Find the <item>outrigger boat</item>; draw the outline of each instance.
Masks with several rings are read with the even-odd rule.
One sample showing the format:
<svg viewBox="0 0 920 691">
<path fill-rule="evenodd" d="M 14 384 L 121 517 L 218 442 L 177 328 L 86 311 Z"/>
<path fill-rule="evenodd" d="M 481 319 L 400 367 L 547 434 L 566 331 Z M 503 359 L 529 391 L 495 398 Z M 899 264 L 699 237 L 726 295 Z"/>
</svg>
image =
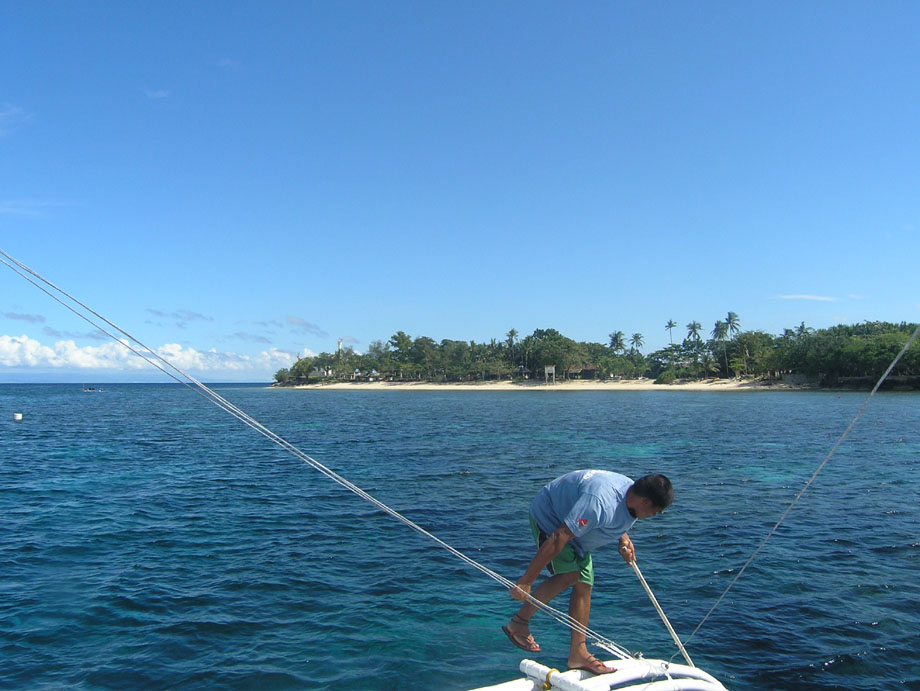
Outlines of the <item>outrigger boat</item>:
<svg viewBox="0 0 920 691">
<path fill-rule="evenodd" d="M 478 688 L 470 691 L 728 691 L 716 678 L 698 668 L 656 659 L 639 658 L 609 660 L 605 663 L 616 668 L 616 672 L 600 675 L 581 670 L 559 671 L 529 659 L 521 660 L 520 669 L 525 677 L 491 686 Z"/>
</svg>

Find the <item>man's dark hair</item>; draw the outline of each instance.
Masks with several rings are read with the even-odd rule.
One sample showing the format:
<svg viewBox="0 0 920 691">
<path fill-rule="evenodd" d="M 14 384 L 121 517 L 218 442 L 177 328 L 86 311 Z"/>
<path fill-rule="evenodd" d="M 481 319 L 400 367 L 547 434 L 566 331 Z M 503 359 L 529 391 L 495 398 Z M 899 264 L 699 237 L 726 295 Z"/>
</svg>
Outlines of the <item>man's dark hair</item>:
<svg viewBox="0 0 920 691">
<path fill-rule="evenodd" d="M 673 487 L 668 478 L 660 474 L 651 474 L 639 478 L 632 486 L 633 491 L 639 496 L 648 499 L 659 509 L 663 510 L 669 506 L 673 501 L 674 496 Z"/>
</svg>

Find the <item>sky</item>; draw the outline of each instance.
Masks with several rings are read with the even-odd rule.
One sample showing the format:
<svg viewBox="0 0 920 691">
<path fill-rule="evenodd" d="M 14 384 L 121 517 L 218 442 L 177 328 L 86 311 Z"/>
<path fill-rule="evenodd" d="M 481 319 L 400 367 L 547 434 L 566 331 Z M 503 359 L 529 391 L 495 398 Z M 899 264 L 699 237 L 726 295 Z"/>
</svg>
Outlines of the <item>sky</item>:
<svg viewBox="0 0 920 691">
<path fill-rule="evenodd" d="M 920 322 L 920 41 L 920 4 L 904 2 L 407 2 L 31 2 L 0 0 L 0 249 L 204 381 L 267 381 L 299 355 L 335 351 L 339 339 L 359 352 L 395 334 L 482 342 L 551 327 L 576 340 L 607 343 L 611 332 L 642 333 L 646 353 L 668 344 L 667 321 L 676 320 L 675 340 L 696 320 L 708 331 L 732 310 L 746 329 L 778 334 L 803 322 L 814 328 L 872 320 Z M 8 269 L 0 265 L 0 381 L 169 381 Z"/>
</svg>

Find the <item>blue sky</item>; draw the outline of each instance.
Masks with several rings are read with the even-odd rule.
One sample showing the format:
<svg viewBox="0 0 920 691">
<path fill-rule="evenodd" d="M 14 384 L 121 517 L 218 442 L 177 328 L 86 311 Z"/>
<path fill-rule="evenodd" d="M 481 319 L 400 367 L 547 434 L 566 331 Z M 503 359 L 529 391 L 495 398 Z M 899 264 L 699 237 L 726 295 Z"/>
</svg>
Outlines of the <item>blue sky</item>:
<svg viewBox="0 0 920 691">
<path fill-rule="evenodd" d="M 359 351 L 396 333 L 481 341 L 552 327 L 577 340 L 607 342 L 609 332 L 643 333 L 647 352 L 667 344 L 666 321 L 700 322 L 707 331 L 731 309 L 745 328 L 777 333 L 803 322 L 816 328 L 865 320 L 920 321 L 917 258 L 920 254 L 920 49 L 916 40 L 920 5 L 900 2 L 652 3 L 236 2 L 57 2 L 0 4 L 0 247 L 205 381 L 267 380 L 298 353 L 333 351 L 339 337 Z M 0 265 L 0 381 L 160 380 L 9 270 Z"/>
</svg>

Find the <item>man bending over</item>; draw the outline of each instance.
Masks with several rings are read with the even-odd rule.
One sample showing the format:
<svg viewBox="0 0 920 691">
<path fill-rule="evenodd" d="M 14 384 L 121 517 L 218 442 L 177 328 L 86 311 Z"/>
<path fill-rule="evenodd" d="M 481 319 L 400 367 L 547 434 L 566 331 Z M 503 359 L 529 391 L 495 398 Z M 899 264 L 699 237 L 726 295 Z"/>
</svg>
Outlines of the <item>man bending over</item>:
<svg viewBox="0 0 920 691">
<path fill-rule="evenodd" d="M 593 578 L 592 551 L 618 540 L 620 554 L 628 564 L 635 559 L 634 546 L 627 533 L 636 520 L 656 516 L 673 502 L 673 486 L 664 475 L 647 475 L 634 482 L 626 476 L 603 470 L 580 470 L 563 475 L 542 488 L 532 502 L 530 524 L 539 549 L 525 573 L 510 592 L 512 598 L 524 603 L 503 630 L 514 645 L 528 652 L 537 653 L 541 650 L 530 633 L 529 623 L 537 608 L 526 599 L 542 570 L 547 567 L 551 575 L 533 591 L 532 596 L 546 604 L 564 590 L 572 586 L 568 614 L 584 626 L 588 626 Z M 587 651 L 585 634 L 572 631 L 568 662 L 569 668 L 586 670 L 596 675 L 615 671 Z"/>
</svg>

